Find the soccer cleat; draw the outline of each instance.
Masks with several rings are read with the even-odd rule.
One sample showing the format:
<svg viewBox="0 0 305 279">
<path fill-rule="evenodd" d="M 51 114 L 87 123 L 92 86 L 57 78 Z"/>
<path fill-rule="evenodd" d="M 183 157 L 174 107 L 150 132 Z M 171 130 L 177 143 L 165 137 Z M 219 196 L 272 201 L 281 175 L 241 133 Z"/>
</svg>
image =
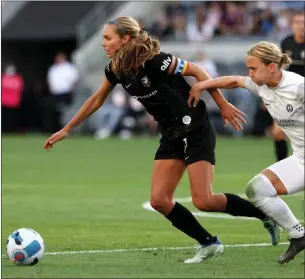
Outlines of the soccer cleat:
<svg viewBox="0 0 305 279">
<path fill-rule="evenodd" d="M 267 229 L 270 234 L 271 238 L 271 241 L 272 245 L 278 245 L 279 242 L 281 238 L 282 232 L 282 228 L 274 222 L 274 221 L 267 217 L 263 220 L 264 228 Z"/>
<path fill-rule="evenodd" d="M 290 243 L 289 247 L 283 255 L 281 255 L 280 260 L 279 258 L 278 263 L 282 264 L 287 263 L 295 258 L 295 256 L 305 249 L 305 235 L 300 238 L 291 238 L 289 239 Z"/>
<path fill-rule="evenodd" d="M 220 241 L 217 237 L 215 242 L 204 245 L 200 245 L 197 249 L 195 256 L 184 261 L 184 263 L 190 264 L 191 263 L 200 263 L 210 258 L 215 257 L 223 253 L 224 249 L 224 247 L 221 241 Z"/>
</svg>

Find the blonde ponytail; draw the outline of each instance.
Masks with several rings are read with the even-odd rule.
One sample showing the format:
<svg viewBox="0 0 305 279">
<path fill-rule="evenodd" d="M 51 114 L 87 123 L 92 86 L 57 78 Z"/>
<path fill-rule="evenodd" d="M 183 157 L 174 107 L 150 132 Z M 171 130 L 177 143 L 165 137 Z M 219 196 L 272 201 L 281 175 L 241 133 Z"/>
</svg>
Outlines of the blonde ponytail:
<svg viewBox="0 0 305 279">
<path fill-rule="evenodd" d="M 286 66 L 287 65 L 291 64 L 292 62 L 291 58 L 285 53 L 284 53 L 281 58 L 281 60 L 279 64 L 280 69 L 281 68 Z"/>
</svg>

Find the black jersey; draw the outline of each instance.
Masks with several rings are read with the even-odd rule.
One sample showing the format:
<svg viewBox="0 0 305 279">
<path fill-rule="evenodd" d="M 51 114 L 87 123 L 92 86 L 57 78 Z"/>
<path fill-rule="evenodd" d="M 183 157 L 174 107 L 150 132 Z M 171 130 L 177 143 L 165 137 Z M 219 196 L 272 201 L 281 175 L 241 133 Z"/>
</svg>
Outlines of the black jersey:
<svg viewBox="0 0 305 279">
<path fill-rule="evenodd" d="M 152 60 L 146 61 L 144 67 L 139 70 L 135 78 L 132 79 L 123 75 L 117 78 L 111 69 L 111 62 L 106 66 L 105 71 L 106 76 L 110 83 L 115 84 L 120 83 L 130 95 L 139 101 L 160 125 L 162 135 L 171 138 L 175 138 L 183 136 L 188 132 L 200 125 L 204 124 L 207 118 L 207 110 L 204 102 L 200 101 L 198 105 L 194 108 L 189 108 L 187 102 L 191 88 L 182 75 L 172 75 L 168 73 L 168 68 L 170 67 L 173 57 L 171 54 L 161 53 L 155 56 Z"/>
<path fill-rule="evenodd" d="M 292 59 L 292 63 L 289 67 L 289 71 L 291 71 L 303 76 L 304 76 L 305 66 L 305 52 L 304 43 L 299 43 L 295 42 L 293 35 L 286 37 L 281 43 L 281 47 L 283 52 L 288 54 L 291 58 Z"/>
</svg>

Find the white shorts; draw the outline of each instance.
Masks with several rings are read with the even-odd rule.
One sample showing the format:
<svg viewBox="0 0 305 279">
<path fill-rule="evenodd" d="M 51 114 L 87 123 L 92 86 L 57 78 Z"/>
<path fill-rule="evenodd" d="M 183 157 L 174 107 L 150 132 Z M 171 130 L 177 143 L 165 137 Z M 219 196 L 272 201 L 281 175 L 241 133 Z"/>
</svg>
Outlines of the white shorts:
<svg viewBox="0 0 305 279">
<path fill-rule="evenodd" d="M 272 165 L 267 168 L 277 175 L 282 182 L 285 186 L 288 194 L 293 194 L 304 190 L 304 165 L 299 162 L 295 155 L 292 155 L 287 158 L 280 161 Z"/>
</svg>

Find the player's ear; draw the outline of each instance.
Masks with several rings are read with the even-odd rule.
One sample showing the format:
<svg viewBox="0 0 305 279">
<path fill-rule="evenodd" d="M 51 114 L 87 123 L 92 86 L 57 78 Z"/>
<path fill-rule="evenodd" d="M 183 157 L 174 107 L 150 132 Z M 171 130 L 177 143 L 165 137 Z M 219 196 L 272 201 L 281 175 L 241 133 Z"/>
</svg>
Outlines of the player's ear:
<svg viewBox="0 0 305 279">
<path fill-rule="evenodd" d="M 125 43 L 129 41 L 130 41 L 131 38 L 130 35 L 124 35 L 123 39 L 123 43 Z"/>
<path fill-rule="evenodd" d="M 275 72 L 277 69 L 277 65 L 274 63 L 270 63 L 268 66 L 268 67 L 271 72 Z"/>
</svg>

